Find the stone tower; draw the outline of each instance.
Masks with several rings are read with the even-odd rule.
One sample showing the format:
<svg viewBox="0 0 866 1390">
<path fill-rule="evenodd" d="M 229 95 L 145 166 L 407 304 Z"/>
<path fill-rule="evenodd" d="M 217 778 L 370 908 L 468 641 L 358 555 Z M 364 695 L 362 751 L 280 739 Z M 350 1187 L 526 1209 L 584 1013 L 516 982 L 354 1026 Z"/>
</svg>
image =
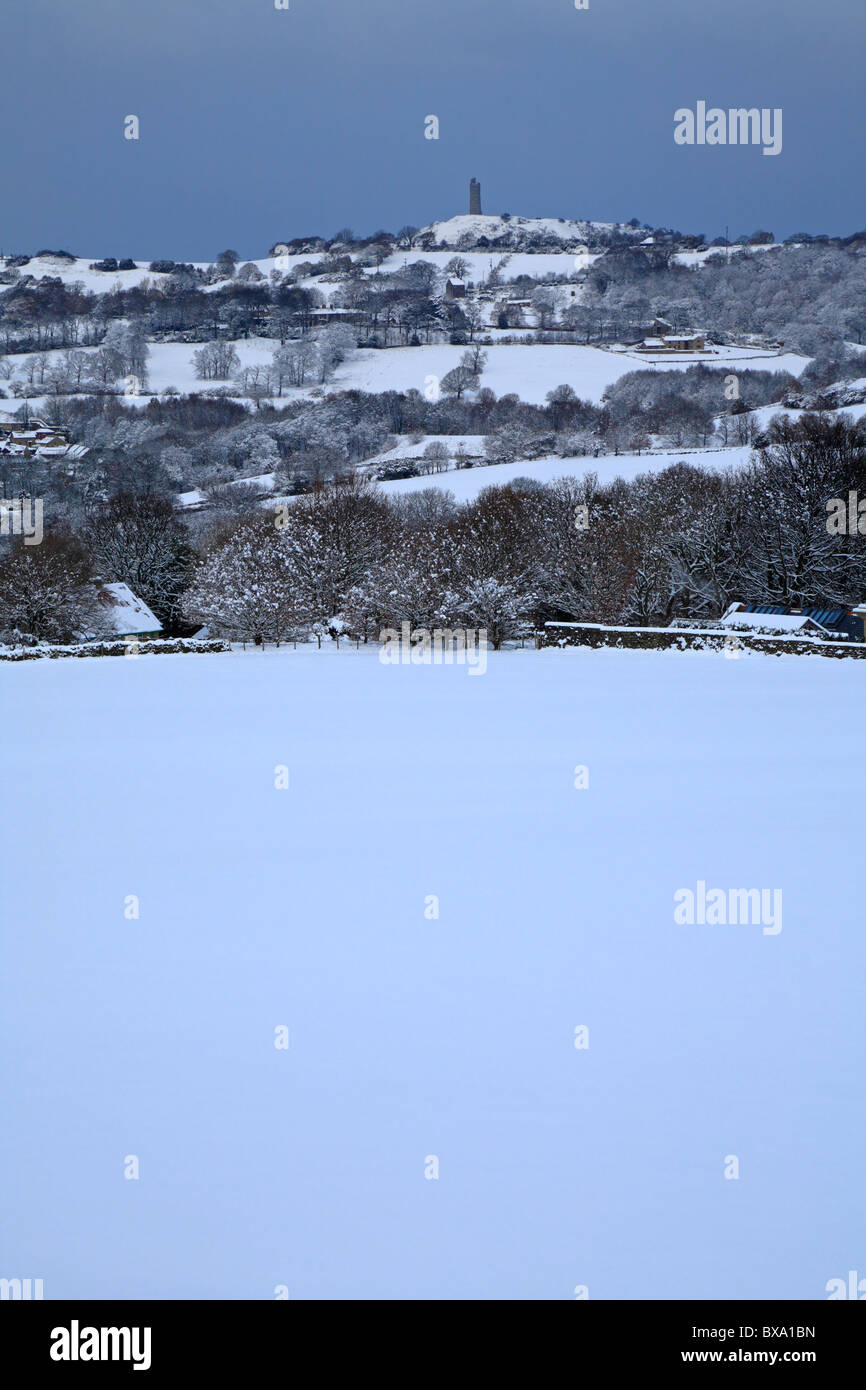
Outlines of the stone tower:
<svg viewBox="0 0 866 1390">
<path fill-rule="evenodd" d="M 469 209 L 470 215 L 481 215 L 481 187 L 479 181 L 475 178 L 470 179 L 469 194 Z"/>
</svg>

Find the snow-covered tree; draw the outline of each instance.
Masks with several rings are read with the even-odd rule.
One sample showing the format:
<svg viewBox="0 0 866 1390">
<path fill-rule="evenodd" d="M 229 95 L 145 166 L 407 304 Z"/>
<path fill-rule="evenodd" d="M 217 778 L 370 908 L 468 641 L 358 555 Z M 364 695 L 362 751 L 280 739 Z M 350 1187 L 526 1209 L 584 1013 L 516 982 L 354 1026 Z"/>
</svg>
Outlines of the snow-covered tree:
<svg viewBox="0 0 866 1390">
<path fill-rule="evenodd" d="M 423 471 L 430 472 L 440 472 L 447 468 L 449 457 L 447 446 L 441 440 L 433 440 L 426 445 L 423 451 L 422 457 L 424 461 Z"/>
<path fill-rule="evenodd" d="M 297 578 L 292 569 L 291 556 L 271 518 L 257 516 L 244 521 L 205 557 L 184 597 L 184 613 L 190 620 L 204 623 L 213 631 L 238 641 L 260 644 L 270 641 L 278 645 L 294 637 L 312 621 L 311 615 L 303 609 Z"/>
<path fill-rule="evenodd" d="M 489 577 L 470 580 L 458 601 L 458 607 L 466 626 L 486 630 L 487 638 L 494 650 L 499 650 L 504 640 L 525 636 L 531 627 L 530 619 L 535 597 L 515 582 Z"/>
<path fill-rule="evenodd" d="M 96 610 L 96 591 L 90 581 L 92 570 L 86 553 L 78 540 L 71 536 L 46 536 L 39 545 L 28 546 L 18 537 L 4 539 L 0 544 L 0 637 L 5 641 L 16 641 L 22 636 L 57 643 L 74 641 L 93 621 Z"/>
</svg>

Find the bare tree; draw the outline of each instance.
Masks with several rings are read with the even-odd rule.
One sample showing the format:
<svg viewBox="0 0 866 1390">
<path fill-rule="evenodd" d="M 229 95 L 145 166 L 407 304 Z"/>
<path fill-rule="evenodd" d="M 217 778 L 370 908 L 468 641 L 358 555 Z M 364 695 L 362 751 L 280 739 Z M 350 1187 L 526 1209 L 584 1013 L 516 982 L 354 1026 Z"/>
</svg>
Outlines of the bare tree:
<svg viewBox="0 0 866 1390">
<path fill-rule="evenodd" d="M 440 384 L 443 392 L 447 395 L 453 396 L 459 401 L 467 390 L 473 390 L 477 385 L 477 377 L 471 369 L 461 364 L 450 371 L 443 377 Z"/>
<path fill-rule="evenodd" d="M 148 604 L 163 622 L 170 625 L 175 623 L 191 557 L 185 529 L 176 516 L 171 498 L 150 494 L 123 492 L 95 506 L 89 514 L 82 537 L 102 578 L 125 582 Z"/>
<path fill-rule="evenodd" d="M 226 380 L 240 369 L 241 364 L 237 350 L 233 343 L 226 341 L 217 341 L 207 345 L 193 354 L 193 362 L 197 377 L 207 380 Z"/>
</svg>

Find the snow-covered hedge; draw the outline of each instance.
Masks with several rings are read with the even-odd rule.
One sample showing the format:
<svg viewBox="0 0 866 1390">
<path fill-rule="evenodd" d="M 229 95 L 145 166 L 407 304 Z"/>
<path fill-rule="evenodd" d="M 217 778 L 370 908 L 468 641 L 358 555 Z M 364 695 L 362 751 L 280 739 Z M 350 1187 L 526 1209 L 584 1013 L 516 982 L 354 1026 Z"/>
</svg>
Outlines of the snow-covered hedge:
<svg viewBox="0 0 866 1390">
<path fill-rule="evenodd" d="M 156 639 L 137 642 L 118 640 L 65 645 L 51 645 L 44 643 L 37 643 L 31 646 L 0 646 L 0 660 L 13 661 L 42 658 L 115 656 L 162 654 L 227 652 L 232 649 L 227 641 L 214 639 L 200 640 L 185 638 Z"/>
</svg>

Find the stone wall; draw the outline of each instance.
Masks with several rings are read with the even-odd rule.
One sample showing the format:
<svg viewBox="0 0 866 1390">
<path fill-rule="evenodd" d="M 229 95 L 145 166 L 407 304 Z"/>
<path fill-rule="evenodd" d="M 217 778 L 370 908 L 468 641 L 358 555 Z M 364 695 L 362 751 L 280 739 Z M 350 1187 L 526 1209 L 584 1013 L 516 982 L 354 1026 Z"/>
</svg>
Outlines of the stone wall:
<svg viewBox="0 0 866 1390">
<path fill-rule="evenodd" d="M 866 657 L 866 643 L 824 641 L 793 637 L 759 636 L 715 628 L 687 630 L 646 627 L 622 627 L 577 623 L 547 623 L 536 636 L 536 647 L 586 646 L 596 648 L 720 651 L 744 650 L 777 655 L 789 654 L 834 657 Z"/>
</svg>

